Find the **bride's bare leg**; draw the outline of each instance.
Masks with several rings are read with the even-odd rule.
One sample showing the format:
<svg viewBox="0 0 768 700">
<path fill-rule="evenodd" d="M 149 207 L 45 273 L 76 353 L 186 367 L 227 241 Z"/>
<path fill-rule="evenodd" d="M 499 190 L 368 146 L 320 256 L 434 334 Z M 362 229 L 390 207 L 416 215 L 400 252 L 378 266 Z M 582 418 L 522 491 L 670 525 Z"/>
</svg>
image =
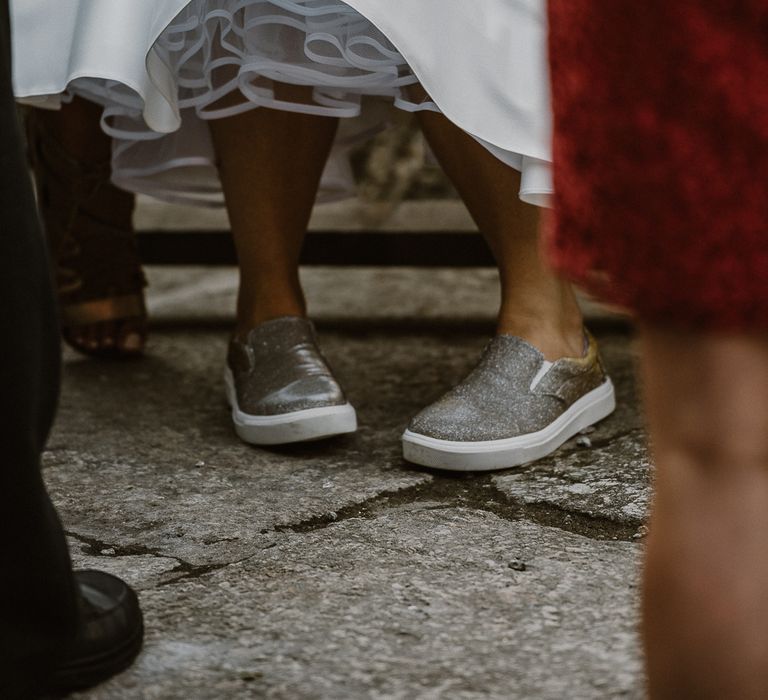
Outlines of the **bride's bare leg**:
<svg viewBox="0 0 768 700">
<path fill-rule="evenodd" d="M 212 121 L 210 125 L 239 262 L 240 280 L 237 314 L 237 332 L 241 337 L 261 322 L 283 316 L 304 316 L 306 309 L 298 271 L 300 253 L 322 173 L 334 139 L 338 123 L 337 119 L 259 108 L 236 116 Z M 281 86 L 277 97 L 297 100 L 309 88 Z"/>
<path fill-rule="evenodd" d="M 235 335 L 228 348 L 226 384 L 235 430 L 241 439 L 254 445 L 270 445 L 325 438 L 356 431 L 356 414 L 320 352 L 312 326 L 305 318 L 305 302 L 299 279 L 299 258 L 319 182 L 337 130 L 336 119 L 258 108 L 238 116 L 212 121 L 211 128 L 240 265 L 240 284 Z M 280 87 L 278 99 L 304 101 L 306 88 Z"/>
<path fill-rule="evenodd" d="M 583 351 L 583 319 L 570 284 L 557 277 L 543 262 L 539 244 L 539 209 L 519 200 L 520 174 L 497 159 L 476 141 L 442 115 L 427 111 L 418 113 L 422 129 L 436 156 L 461 195 L 492 250 L 500 270 L 502 295 L 497 332 L 522 337 L 543 352 L 547 359 L 580 356 Z"/>
<path fill-rule="evenodd" d="M 583 421 L 596 422 L 610 414 L 615 406 L 612 388 L 607 379 L 594 342 L 585 343 L 582 316 L 570 286 L 555 276 L 543 262 L 539 250 L 539 210 L 519 200 L 520 174 L 493 156 L 480 144 L 437 112 L 420 112 L 420 119 L 425 135 L 488 242 L 498 264 L 502 287 L 502 299 L 497 328 L 499 335 L 490 342 L 478 364 L 459 385 L 415 416 L 403 436 L 404 459 L 426 466 L 457 471 L 483 471 L 518 466 L 546 456 L 573 435 Z M 551 395 L 570 396 L 556 411 L 552 411 Z M 552 365 L 545 364 L 540 355 L 520 342 L 520 337 L 539 350 Z M 545 445 L 540 438 L 542 430 L 552 437 Z M 539 389 L 539 383 L 546 381 L 549 387 Z M 579 389 L 569 395 L 569 387 Z"/>
</svg>

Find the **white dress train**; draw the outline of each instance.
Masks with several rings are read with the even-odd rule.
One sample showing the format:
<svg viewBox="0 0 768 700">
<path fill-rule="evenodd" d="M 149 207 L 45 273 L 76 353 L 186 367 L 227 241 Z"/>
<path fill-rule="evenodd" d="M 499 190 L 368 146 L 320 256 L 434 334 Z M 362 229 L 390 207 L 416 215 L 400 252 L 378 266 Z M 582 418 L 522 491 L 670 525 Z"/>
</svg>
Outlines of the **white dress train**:
<svg viewBox="0 0 768 700">
<path fill-rule="evenodd" d="M 546 62 L 545 0 L 191 0 L 11 0 L 15 91 L 18 99 L 52 108 L 76 93 L 104 105 L 102 126 L 114 139 L 113 178 L 120 187 L 170 200 L 221 203 L 221 194 L 206 120 L 261 106 L 343 117 L 336 153 L 380 125 L 387 102 L 407 110 L 428 109 L 439 111 L 522 174 L 520 198 L 545 206 L 552 191 L 550 169 L 550 116 Z M 321 186 L 326 199 L 347 190 L 346 159 L 331 158 Z M 304 102 L 283 102 L 274 95 L 274 82 L 312 86 L 311 96 Z M 407 87 L 417 82 L 423 85 L 432 101 L 416 104 L 409 99 Z M 228 94 L 227 108 L 217 105 Z"/>
</svg>

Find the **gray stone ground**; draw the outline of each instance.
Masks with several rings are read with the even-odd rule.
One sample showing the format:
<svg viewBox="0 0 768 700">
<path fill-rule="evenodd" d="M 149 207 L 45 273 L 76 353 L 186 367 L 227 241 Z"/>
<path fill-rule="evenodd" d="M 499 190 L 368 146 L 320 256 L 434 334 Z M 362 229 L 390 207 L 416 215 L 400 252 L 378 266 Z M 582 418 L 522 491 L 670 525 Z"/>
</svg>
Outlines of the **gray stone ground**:
<svg viewBox="0 0 768 700">
<path fill-rule="evenodd" d="M 239 443 L 230 427 L 220 380 L 236 276 L 231 270 L 153 270 L 152 337 L 146 360 L 110 365 L 67 354 L 60 417 L 45 458 L 47 480 L 64 520 L 77 566 L 101 568 L 123 576 L 139 589 L 148 627 L 145 650 L 132 671 L 78 698 L 226 699 L 230 698 L 331 699 L 533 699 L 642 698 L 642 676 L 635 630 L 637 565 L 648 500 L 648 466 L 632 379 L 632 350 L 625 325 L 599 316 L 592 322 L 618 389 L 620 408 L 584 440 L 570 442 L 554 456 L 525 468 L 489 475 L 457 477 L 412 468 L 401 460 L 398 438 L 409 417 L 467 372 L 491 332 L 497 291 L 492 271 L 360 270 L 312 269 L 304 277 L 326 352 L 359 410 L 361 425 L 358 435 L 321 444 L 262 451 Z"/>
</svg>

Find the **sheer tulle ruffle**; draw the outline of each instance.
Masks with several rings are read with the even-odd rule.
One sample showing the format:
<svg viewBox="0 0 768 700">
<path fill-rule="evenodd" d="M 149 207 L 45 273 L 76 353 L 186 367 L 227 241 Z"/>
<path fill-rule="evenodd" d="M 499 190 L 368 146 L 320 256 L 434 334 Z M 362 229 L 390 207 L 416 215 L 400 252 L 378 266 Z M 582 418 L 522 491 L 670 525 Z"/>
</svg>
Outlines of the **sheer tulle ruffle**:
<svg viewBox="0 0 768 700">
<path fill-rule="evenodd" d="M 404 86 L 417 82 L 404 61 L 379 31 L 349 6 L 339 0 L 298 2 L 287 0 L 193 0 L 169 24 L 154 44 L 146 66 L 153 83 L 173 79 L 171 89 L 162 92 L 173 97 L 167 104 L 146 105 L 142 95 L 119 81 L 83 77 L 72 82 L 69 90 L 104 104 L 103 128 L 115 139 L 113 178 L 122 187 L 167 199 L 220 204 L 221 196 L 213 150 L 204 120 L 229 116 L 258 106 L 329 116 L 358 118 L 344 122 L 321 186 L 321 199 L 328 200 L 348 195 L 353 188 L 345 148 L 373 133 L 386 119 L 384 103 L 369 103 L 363 115 L 362 102 L 366 95 L 393 98 L 402 108 L 417 108 L 400 95 Z M 275 95 L 275 82 L 309 86 L 305 103 Z"/>
<path fill-rule="evenodd" d="M 339 137 L 321 186 L 321 198 L 326 199 L 347 195 L 353 186 L 344 149 L 379 129 L 391 104 L 405 110 L 440 110 L 432 101 L 413 102 L 407 88 L 419 82 L 404 58 L 381 31 L 352 7 L 339 0 L 192 0 L 165 28 L 147 56 L 146 70 L 162 97 L 148 104 L 141 92 L 119 81 L 84 77 L 71 81 L 69 90 L 104 104 L 103 128 L 115 139 L 113 177 L 121 187 L 163 198 L 219 204 L 222 200 L 206 120 L 227 117 L 259 106 L 325 116 L 343 117 Z M 520 197 L 538 204 L 551 191 L 548 163 L 483 143 L 493 154 L 524 173 Z M 301 92 L 280 90 L 280 84 L 307 86 Z"/>
<path fill-rule="evenodd" d="M 334 117 L 355 117 L 360 115 L 362 96 L 373 95 L 393 98 L 400 107 L 415 109 L 420 107 L 409 102 L 402 89 L 417 82 L 404 59 L 376 27 L 341 0 L 232 0 L 216 3 L 205 0 L 193 0 L 159 38 L 156 48 L 178 78 L 181 107 L 194 108 L 203 119 L 227 116 L 255 105 Z M 275 94 L 274 82 L 313 86 L 305 101 L 286 100 Z M 225 95 L 238 94 L 238 104 L 218 109 L 214 104 Z"/>
</svg>

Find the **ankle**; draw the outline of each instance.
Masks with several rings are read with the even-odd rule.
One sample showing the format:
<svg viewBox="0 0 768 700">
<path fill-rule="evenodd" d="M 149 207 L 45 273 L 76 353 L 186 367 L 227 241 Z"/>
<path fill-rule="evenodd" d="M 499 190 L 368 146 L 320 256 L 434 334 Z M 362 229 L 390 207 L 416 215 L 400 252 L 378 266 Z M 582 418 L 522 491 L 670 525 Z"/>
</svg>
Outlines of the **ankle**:
<svg viewBox="0 0 768 700">
<path fill-rule="evenodd" d="M 584 333 L 583 320 L 581 316 L 571 319 L 555 321 L 544 321 L 537 319 L 500 315 L 496 331 L 500 335 L 513 335 L 521 338 L 541 351 L 545 358 L 549 361 L 554 361 L 566 357 L 581 357 L 584 353 Z"/>
<path fill-rule="evenodd" d="M 303 293 L 297 279 L 296 284 L 281 287 L 275 284 L 263 289 L 241 288 L 238 300 L 236 330 L 238 336 L 246 335 L 250 330 L 264 322 L 283 317 L 306 317 L 306 305 Z"/>
<path fill-rule="evenodd" d="M 304 310 L 300 309 L 276 309 L 272 311 L 266 311 L 258 313 L 251 313 L 243 316 L 238 315 L 234 332 L 234 337 L 239 340 L 244 340 L 247 336 L 249 332 L 258 326 L 266 322 L 280 318 L 289 317 L 294 317 L 305 318 L 306 314 Z"/>
</svg>

